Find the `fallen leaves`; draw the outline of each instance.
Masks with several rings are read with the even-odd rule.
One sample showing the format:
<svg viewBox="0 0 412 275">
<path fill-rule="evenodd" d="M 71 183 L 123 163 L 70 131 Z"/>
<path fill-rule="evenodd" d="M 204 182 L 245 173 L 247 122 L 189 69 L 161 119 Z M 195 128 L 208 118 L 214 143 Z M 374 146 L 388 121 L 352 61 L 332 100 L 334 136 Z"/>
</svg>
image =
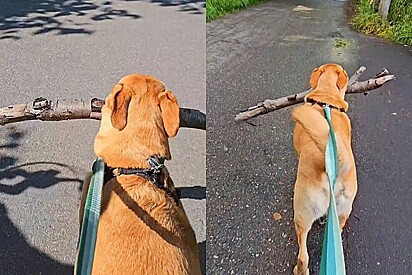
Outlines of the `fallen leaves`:
<svg viewBox="0 0 412 275">
<path fill-rule="evenodd" d="M 273 215 L 273 219 L 274 217 L 275 221 L 278 221 L 282 219 L 282 217 L 280 213 L 279 212 L 275 212 Z"/>
</svg>

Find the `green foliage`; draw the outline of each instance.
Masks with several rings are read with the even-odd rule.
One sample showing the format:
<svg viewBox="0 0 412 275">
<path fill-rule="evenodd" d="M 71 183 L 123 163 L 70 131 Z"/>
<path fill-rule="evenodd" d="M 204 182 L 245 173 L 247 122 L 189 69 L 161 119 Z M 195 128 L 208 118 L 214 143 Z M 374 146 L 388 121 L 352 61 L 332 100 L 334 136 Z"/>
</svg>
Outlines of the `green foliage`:
<svg viewBox="0 0 412 275">
<path fill-rule="evenodd" d="M 396 41 L 405 44 L 412 45 L 412 1 L 408 0 L 392 0 L 391 5 L 388 16 L 388 20 L 393 27 L 393 31 L 392 38 Z"/>
<path fill-rule="evenodd" d="M 412 1 L 408 0 L 392 0 L 388 16 L 388 20 L 395 23 L 405 21 L 403 22 L 407 22 L 412 23 Z"/>
<path fill-rule="evenodd" d="M 220 16 L 222 16 L 228 13 L 229 13 L 243 9 L 251 5 L 264 1 L 265 0 L 207 0 L 206 3 L 206 18 L 207 22 L 208 22 Z"/>
<path fill-rule="evenodd" d="M 352 48 L 353 46 L 353 41 L 351 40 L 349 40 L 341 38 L 335 38 L 334 45 L 335 48 Z"/>
<path fill-rule="evenodd" d="M 368 0 L 360 0 L 359 5 L 359 12 L 354 18 L 352 22 L 355 28 L 364 33 L 369 34 L 374 34 L 380 36 L 387 37 L 391 31 L 391 27 L 388 22 L 383 21 L 379 14 L 374 12 L 373 7 Z"/>
<path fill-rule="evenodd" d="M 352 23 L 356 29 L 367 34 L 372 34 L 390 39 L 398 43 L 409 45 L 412 45 L 412 1 L 408 0 L 392 0 L 390 10 L 388 16 L 388 22 L 382 19 L 379 13 L 374 12 L 371 2 L 368 0 L 359 0 L 358 14 L 353 18 Z"/>
</svg>

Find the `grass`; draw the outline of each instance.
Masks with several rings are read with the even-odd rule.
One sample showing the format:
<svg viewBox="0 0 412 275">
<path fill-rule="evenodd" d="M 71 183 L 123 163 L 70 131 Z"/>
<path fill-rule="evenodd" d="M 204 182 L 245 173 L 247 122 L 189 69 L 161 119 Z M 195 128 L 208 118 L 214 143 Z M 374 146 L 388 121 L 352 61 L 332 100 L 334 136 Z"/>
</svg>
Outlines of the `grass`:
<svg viewBox="0 0 412 275">
<path fill-rule="evenodd" d="M 370 0 L 359 0 L 356 14 L 352 20 L 353 26 L 358 30 L 367 34 L 372 34 L 389 39 L 397 43 L 408 45 L 412 45 L 412 1 L 408 0 L 392 0 L 392 2 L 388 16 L 388 20 L 386 21 L 382 19 L 379 13 L 375 13 L 373 7 L 370 3 Z"/>
<path fill-rule="evenodd" d="M 334 47 L 337 48 L 352 48 L 353 46 L 353 41 L 348 40 L 340 38 L 336 38 L 334 42 Z"/>
<path fill-rule="evenodd" d="M 232 12 L 240 10 L 252 5 L 253 5 L 266 0 L 207 0 L 206 3 L 206 18 L 207 22 L 208 22 L 215 19 L 216 18 Z"/>
<path fill-rule="evenodd" d="M 334 47 L 338 48 L 342 48 L 346 47 L 347 43 L 342 39 L 339 38 L 335 39 Z"/>
<path fill-rule="evenodd" d="M 412 1 L 408 0 L 392 0 L 392 2 L 388 17 L 388 20 L 392 23 L 393 27 L 393 36 L 395 40 L 403 44 L 412 45 Z"/>
</svg>

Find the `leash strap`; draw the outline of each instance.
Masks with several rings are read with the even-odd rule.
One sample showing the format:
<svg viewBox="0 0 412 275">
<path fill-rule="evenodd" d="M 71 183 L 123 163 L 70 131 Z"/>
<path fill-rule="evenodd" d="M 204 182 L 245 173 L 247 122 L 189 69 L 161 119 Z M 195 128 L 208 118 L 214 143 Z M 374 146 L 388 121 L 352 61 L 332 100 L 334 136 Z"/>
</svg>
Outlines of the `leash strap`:
<svg viewBox="0 0 412 275">
<path fill-rule="evenodd" d="M 76 275 L 90 275 L 92 271 L 97 234 L 101 205 L 102 192 L 105 164 L 101 158 L 97 158 L 93 165 L 93 174 L 88 191 L 85 206 L 83 219 L 79 243 L 79 251 L 76 266 Z"/>
<path fill-rule="evenodd" d="M 329 138 L 325 154 L 325 160 L 326 172 L 329 178 L 330 192 L 330 198 L 327 221 L 323 243 L 321 260 L 320 273 L 322 275 L 346 275 L 341 233 L 340 230 L 334 194 L 334 189 L 338 171 L 338 161 L 336 139 L 331 120 L 331 114 L 329 106 L 324 106 L 324 113 L 330 129 Z"/>
</svg>

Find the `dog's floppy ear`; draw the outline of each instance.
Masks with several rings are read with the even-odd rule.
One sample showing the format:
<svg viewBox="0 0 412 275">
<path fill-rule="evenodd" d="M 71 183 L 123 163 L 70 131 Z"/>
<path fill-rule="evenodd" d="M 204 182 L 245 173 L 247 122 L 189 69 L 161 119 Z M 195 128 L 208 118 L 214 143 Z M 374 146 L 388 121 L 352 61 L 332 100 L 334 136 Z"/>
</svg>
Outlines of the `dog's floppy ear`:
<svg viewBox="0 0 412 275">
<path fill-rule="evenodd" d="M 310 78 L 310 82 L 309 83 L 311 88 L 313 89 L 318 85 L 318 81 L 320 76 L 323 72 L 324 71 L 318 68 L 316 68 L 312 73 Z"/>
<path fill-rule="evenodd" d="M 127 123 L 127 119 L 128 109 L 130 102 L 131 98 L 131 94 L 130 90 L 126 88 L 121 84 L 117 84 L 113 89 L 112 93 L 113 97 L 112 111 L 111 118 L 111 122 L 114 128 L 118 129 L 120 131 L 126 127 Z"/>
<path fill-rule="evenodd" d="M 348 82 L 348 76 L 346 71 L 344 70 L 341 71 L 339 71 L 338 73 L 337 88 L 338 86 L 339 90 L 341 90 L 345 88 Z"/>
<path fill-rule="evenodd" d="M 172 92 L 167 90 L 160 93 L 158 97 L 159 99 L 159 105 L 161 110 L 164 127 L 169 138 L 170 137 L 175 137 L 179 129 L 180 119 L 180 109 L 176 99 Z"/>
</svg>

